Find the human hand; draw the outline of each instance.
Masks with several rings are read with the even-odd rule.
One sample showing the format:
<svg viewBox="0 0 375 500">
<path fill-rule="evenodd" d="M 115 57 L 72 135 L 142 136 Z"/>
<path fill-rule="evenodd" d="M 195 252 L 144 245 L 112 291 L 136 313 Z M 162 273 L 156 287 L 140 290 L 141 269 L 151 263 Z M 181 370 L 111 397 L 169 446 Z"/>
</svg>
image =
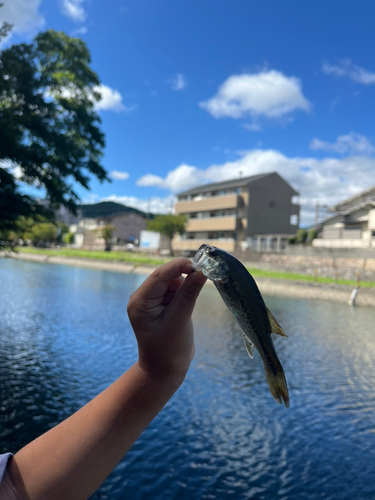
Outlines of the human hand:
<svg viewBox="0 0 375 500">
<path fill-rule="evenodd" d="M 191 316 L 198 296 L 207 279 L 201 272 L 192 272 L 190 260 L 183 258 L 178 258 L 162 266 L 153 272 L 146 280 L 131 296 L 127 307 L 128 315 L 137 339 L 139 352 L 139 365 L 141 369 L 154 378 L 173 377 L 182 383 L 194 354 L 194 334 Z M 182 273 L 187 274 L 186 278 L 182 277 Z"/>
</svg>

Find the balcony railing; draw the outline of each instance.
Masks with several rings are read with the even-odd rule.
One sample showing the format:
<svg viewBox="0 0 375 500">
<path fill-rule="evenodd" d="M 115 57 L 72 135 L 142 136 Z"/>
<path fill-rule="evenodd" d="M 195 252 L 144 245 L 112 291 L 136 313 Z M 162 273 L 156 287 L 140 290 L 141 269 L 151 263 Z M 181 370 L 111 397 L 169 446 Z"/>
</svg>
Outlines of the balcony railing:
<svg viewBox="0 0 375 500">
<path fill-rule="evenodd" d="M 228 194 L 230 195 L 215 196 L 198 200 L 186 201 L 181 201 L 177 202 L 175 206 L 175 210 L 176 214 L 190 213 L 195 212 L 215 210 L 220 210 L 233 208 L 237 208 L 239 201 L 240 196 L 236 194 Z"/>
<path fill-rule="evenodd" d="M 237 222 L 236 216 L 226 216 L 224 217 L 198 218 L 193 218 L 189 219 L 186 229 L 187 232 L 200 231 L 221 231 L 236 230 Z"/>
</svg>

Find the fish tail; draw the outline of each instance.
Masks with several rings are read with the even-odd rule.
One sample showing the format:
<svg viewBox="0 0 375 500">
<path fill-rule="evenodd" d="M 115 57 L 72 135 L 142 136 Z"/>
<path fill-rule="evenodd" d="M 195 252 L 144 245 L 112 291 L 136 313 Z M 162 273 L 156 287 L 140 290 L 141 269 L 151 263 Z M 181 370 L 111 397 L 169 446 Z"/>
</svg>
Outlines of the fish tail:
<svg viewBox="0 0 375 500">
<path fill-rule="evenodd" d="M 281 405 L 284 402 L 286 408 L 289 408 L 289 394 L 284 372 L 282 367 L 280 362 L 274 371 L 269 366 L 265 364 L 265 369 L 266 377 L 270 391 L 275 400 Z"/>
</svg>

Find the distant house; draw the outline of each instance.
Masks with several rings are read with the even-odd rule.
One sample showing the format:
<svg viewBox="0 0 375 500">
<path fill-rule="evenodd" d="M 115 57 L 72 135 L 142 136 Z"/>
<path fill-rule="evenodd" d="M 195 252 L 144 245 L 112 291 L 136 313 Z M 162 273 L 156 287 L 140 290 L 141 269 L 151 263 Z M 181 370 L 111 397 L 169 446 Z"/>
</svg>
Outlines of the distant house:
<svg viewBox="0 0 375 500">
<path fill-rule="evenodd" d="M 173 241 L 173 248 L 177 251 L 187 252 L 195 250 L 203 243 L 209 243 L 228 251 L 234 251 L 247 242 L 251 241 L 258 250 L 262 248 L 280 250 L 285 243 L 288 236 L 295 234 L 299 224 L 299 218 L 300 206 L 293 201 L 300 194 L 277 173 L 273 172 L 243 178 L 239 178 L 217 183 L 208 184 L 180 193 L 175 208 L 176 214 L 185 214 L 188 219 L 186 234 L 182 237 L 175 237 Z"/>
<path fill-rule="evenodd" d="M 334 213 L 319 224 L 321 231 L 319 237 L 313 240 L 313 246 L 321 248 L 375 248 L 375 185 L 365 190 L 332 206 L 328 210 Z"/>
<path fill-rule="evenodd" d="M 113 244 L 122 245 L 129 243 L 138 244 L 140 239 L 140 235 L 142 230 L 146 229 L 148 218 L 153 218 L 154 214 L 147 214 L 134 208 L 112 202 L 102 202 L 100 203 L 80 206 L 80 219 L 75 225 L 71 226 L 71 230 L 76 234 L 75 238 L 76 246 L 89 249 L 98 249 L 104 248 L 104 241 L 100 235 L 100 229 L 106 225 L 113 225 L 115 228 L 113 234 Z"/>
</svg>

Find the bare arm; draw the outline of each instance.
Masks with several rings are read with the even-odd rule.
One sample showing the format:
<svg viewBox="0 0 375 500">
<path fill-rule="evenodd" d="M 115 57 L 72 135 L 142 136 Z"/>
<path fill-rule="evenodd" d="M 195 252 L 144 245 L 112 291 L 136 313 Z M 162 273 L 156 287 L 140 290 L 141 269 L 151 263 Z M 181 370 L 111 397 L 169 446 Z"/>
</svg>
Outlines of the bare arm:
<svg viewBox="0 0 375 500">
<path fill-rule="evenodd" d="M 194 343 L 191 316 L 197 297 L 206 279 L 199 273 L 192 273 L 190 260 L 180 258 L 164 265 L 151 275 L 131 297 L 128 307 L 128 314 L 138 341 L 139 360 L 114 383 L 72 416 L 19 451 L 9 463 L 8 472 L 19 494 L 19 498 L 27 500 L 83 500 L 88 498 L 101 484 L 151 421 L 163 407 L 182 383 L 194 354 Z M 181 273 L 189 274 L 185 280 Z"/>
</svg>

